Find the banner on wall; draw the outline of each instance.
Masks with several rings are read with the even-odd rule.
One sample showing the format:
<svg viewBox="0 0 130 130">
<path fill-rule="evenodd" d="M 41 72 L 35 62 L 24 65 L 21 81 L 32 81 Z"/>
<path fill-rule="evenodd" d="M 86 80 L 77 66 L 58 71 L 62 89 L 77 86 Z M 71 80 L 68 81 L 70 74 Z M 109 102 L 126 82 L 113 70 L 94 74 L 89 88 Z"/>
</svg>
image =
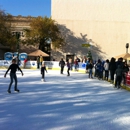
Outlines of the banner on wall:
<svg viewBox="0 0 130 130">
<path fill-rule="evenodd" d="M 19 58 L 21 61 L 25 61 L 23 60 L 27 59 L 27 53 L 20 53 Z"/>
<path fill-rule="evenodd" d="M 4 60 L 12 60 L 13 54 L 12 52 L 6 52 L 4 55 Z"/>
</svg>

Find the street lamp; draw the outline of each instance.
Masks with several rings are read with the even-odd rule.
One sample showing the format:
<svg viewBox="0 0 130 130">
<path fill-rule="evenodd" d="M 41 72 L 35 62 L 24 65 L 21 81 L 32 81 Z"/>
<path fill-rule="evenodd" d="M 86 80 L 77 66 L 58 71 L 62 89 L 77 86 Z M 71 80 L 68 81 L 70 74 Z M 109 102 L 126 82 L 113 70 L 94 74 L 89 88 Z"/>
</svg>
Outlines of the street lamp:
<svg viewBox="0 0 130 130">
<path fill-rule="evenodd" d="M 50 58 L 48 59 L 49 61 L 51 57 L 51 45 L 52 41 L 51 38 L 49 38 L 46 40 L 47 46 L 47 52 L 50 56 Z"/>
<path fill-rule="evenodd" d="M 129 43 L 126 43 L 126 53 L 128 53 Z"/>
</svg>

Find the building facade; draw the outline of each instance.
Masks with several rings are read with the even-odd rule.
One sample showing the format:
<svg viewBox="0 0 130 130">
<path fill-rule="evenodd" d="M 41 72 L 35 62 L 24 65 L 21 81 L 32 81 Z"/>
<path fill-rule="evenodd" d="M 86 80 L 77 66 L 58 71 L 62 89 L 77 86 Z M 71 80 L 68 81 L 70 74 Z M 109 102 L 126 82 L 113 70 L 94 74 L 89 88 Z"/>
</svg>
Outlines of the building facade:
<svg viewBox="0 0 130 130">
<path fill-rule="evenodd" d="M 13 16 L 11 23 L 11 28 L 12 34 L 16 32 L 19 32 L 20 34 L 20 39 L 24 39 L 25 37 L 24 33 L 24 29 L 29 29 L 30 27 L 30 23 L 33 17 L 29 16 L 25 17 L 20 15 L 16 16 Z M 28 53 L 32 52 L 32 51 L 37 49 L 37 47 L 32 45 L 26 46 L 25 44 L 23 47 L 19 41 L 19 52 L 24 52 Z M 0 59 L 4 59 L 4 55 L 6 52 L 10 52 L 10 48 L 8 46 L 4 46 L 0 44 Z M 17 52 L 17 46 L 15 47 L 16 49 Z"/>
<path fill-rule="evenodd" d="M 93 59 L 97 60 L 99 58 L 104 59 L 113 57 L 117 55 L 125 53 L 126 51 L 125 45 L 130 42 L 130 19 L 129 15 L 130 9 L 130 0 L 69 0 L 52 0 L 51 4 L 51 13 L 52 19 L 56 20 L 64 34 L 65 39 L 66 39 L 67 44 L 68 45 L 59 50 L 53 51 L 52 50 L 52 55 L 55 57 L 60 54 L 62 56 L 66 57 L 66 55 L 76 55 L 80 57 L 81 57 L 87 54 L 89 50 L 91 51 L 93 58 Z M 82 43 L 83 44 L 88 44 L 92 45 L 88 48 L 89 47 L 83 47 Z"/>
</svg>

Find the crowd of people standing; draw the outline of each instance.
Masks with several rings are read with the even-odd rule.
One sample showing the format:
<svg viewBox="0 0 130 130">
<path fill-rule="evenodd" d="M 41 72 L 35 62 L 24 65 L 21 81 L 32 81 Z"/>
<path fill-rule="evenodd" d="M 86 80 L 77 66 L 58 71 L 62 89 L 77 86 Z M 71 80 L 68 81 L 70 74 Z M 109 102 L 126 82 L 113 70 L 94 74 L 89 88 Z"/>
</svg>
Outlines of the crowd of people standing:
<svg viewBox="0 0 130 130">
<path fill-rule="evenodd" d="M 104 80 L 108 80 L 106 81 L 110 80 L 110 84 L 111 83 L 115 84 L 115 87 L 119 89 L 120 87 L 121 89 L 121 81 L 124 84 L 126 84 L 126 75 L 129 70 L 129 67 L 126 60 L 124 61 L 123 62 L 123 58 L 119 58 L 116 62 L 116 60 L 113 56 L 110 60 L 110 62 L 108 58 L 106 61 L 101 61 L 99 58 L 97 62 L 92 62 L 92 60 L 90 59 L 87 60 L 86 65 L 86 70 L 87 70 L 89 74 L 89 78 L 93 78 L 92 75 L 92 70 L 95 70 L 94 75 L 94 77 L 97 77 L 100 81 L 100 79 Z"/>
</svg>

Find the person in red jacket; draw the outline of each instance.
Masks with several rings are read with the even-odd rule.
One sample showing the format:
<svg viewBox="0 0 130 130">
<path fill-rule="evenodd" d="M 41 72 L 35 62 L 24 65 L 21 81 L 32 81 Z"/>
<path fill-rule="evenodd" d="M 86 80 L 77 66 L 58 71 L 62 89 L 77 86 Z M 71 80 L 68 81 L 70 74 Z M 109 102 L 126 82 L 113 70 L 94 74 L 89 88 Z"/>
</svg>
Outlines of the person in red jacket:
<svg viewBox="0 0 130 130">
<path fill-rule="evenodd" d="M 24 63 L 23 68 L 25 68 L 26 67 L 27 59 L 26 57 L 24 60 Z"/>
</svg>

